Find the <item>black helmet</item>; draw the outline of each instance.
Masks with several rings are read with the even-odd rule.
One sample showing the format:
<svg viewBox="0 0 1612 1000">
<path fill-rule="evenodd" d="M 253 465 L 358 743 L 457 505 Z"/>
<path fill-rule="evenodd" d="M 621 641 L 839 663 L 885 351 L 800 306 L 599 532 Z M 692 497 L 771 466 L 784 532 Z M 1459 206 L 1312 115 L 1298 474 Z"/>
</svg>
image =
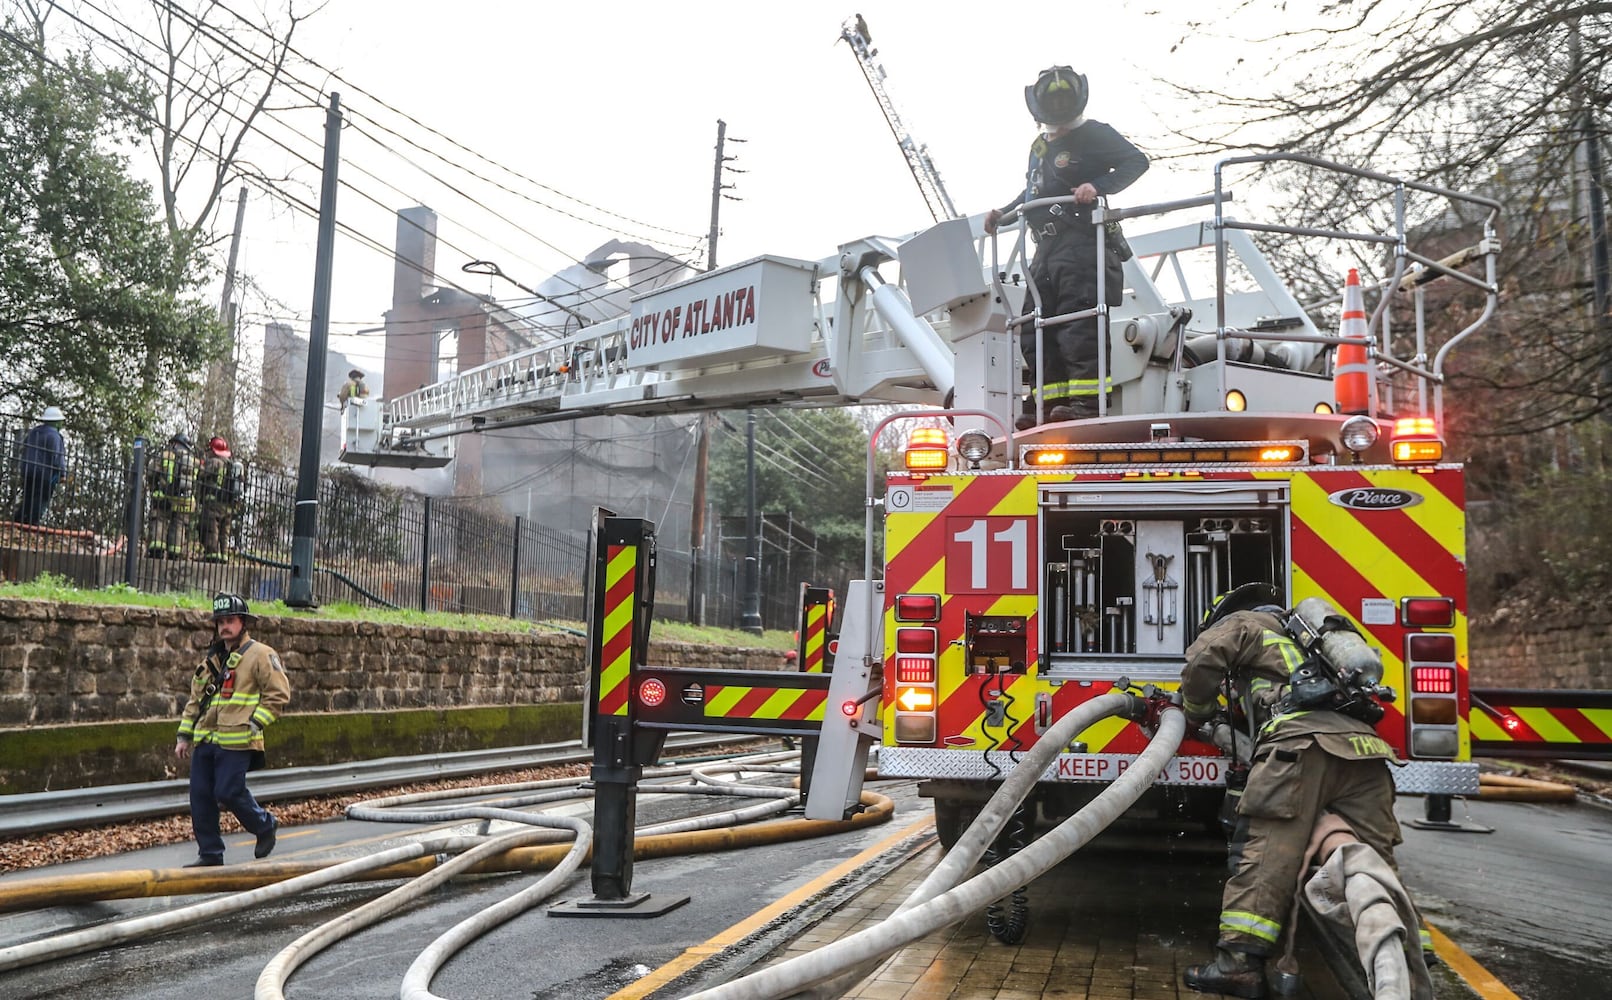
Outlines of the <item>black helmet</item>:
<svg viewBox="0 0 1612 1000">
<path fill-rule="evenodd" d="M 212 601 L 212 619 L 215 621 L 224 617 L 237 616 L 254 623 L 258 618 L 251 613 L 248 604 L 241 596 L 231 593 L 220 592 L 215 595 Z"/>
<path fill-rule="evenodd" d="M 1217 597 L 1206 612 L 1199 630 L 1200 634 L 1231 614 L 1241 611 L 1262 610 L 1279 613 L 1285 610 L 1281 604 L 1281 596 L 1273 585 L 1261 582 L 1253 582 L 1243 584 Z"/>
<path fill-rule="evenodd" d="M 170 439 L 170 443 L 179 445 L 187 449 L 191 448 L 192 444 L 188 436 L 181 431 L 172 435 Z"/>
<path fill-rule="evenodd" d="M 1055 127 L 1070 124 L 1083 114 L 1089 98 L 1089 90 L 1086 77 L 1073 71 L 1070 66 L 1055 66 L 1042 71 L 1033 85 L 1025 88 L 1025 98 L 1028 109 L 1037 122 Z"/>
<path fill-rule="evenodd" d="M 349 379 L 362 380 L 365 376 L 364 372 L 355 368 L 349 371 Z"/>
</svg>

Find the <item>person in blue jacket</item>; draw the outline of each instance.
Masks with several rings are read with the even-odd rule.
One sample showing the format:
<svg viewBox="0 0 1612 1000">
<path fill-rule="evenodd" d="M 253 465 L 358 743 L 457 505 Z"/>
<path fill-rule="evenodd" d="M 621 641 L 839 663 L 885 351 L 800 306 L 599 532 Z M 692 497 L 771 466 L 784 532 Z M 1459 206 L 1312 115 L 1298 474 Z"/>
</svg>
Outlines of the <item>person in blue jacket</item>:
<svg viewBox="0 0 1612 1000">
<path fill-rule="evenodd" d="M 43 518 L 56 487 L 65 474 L 67 467 L 64 441 L 57 426 L 65 420 L 64 412 L 56 406 L 48 406 L 38 417 L 39 423 L 25 436 L 19 458 L 22 492 L 21 502 L 15 513 L 14 520 L 27 525 L 38 525 Z"/>
</svg>

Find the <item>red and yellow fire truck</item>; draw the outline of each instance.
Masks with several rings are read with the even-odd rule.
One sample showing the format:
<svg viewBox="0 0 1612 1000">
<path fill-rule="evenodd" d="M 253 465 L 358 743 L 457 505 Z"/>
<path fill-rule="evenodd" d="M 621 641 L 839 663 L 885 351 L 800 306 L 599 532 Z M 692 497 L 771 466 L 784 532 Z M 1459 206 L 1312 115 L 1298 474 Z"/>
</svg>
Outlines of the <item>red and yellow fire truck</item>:
<svg viewBox="0 0 1612 1000">
<path fill-rule="evenodd" d="M 1043 316 L 1028 271 L 1023 230 L 984 235 L 980 218 L 948 220 L 909 237 L 856 239 L 820 261 L 760 257 L 634 298 L 629 315 L 344 417 L 347 461 L 429 465 L 459 431 L 604 413 L 656 413 L 764 405 L 916 404 L 892 420 L 910 427 L 904 470 L 877 481 L 870 445 L 868 575 L 847 594 L 808 814 L 833 815 L 855 803 L 865 754 L 875 744 L 880 774 L 921 778 L 949 841 L 1026 748 L 1072 707 L 1118 685 L 1173 687 L 1199 623 L 1216 596 L 1249 581 L 1273 585 L 1289 606 L 1317 596 L 1338 609 L 1383 656 L 1383 682 L 1398 693 L 1378 729 L 1409 764 L 1394 771 L 1400 790 L 1442 796 L 1477 792 L 1469 726 L 1463 469 L 1443 454 L 1444 361 L 1496 308 L 1497 204 L 1488 199 L 1301 157 L 1253 156 L 1221 161 L 1212 196 L 1094 213 L 1099 254 L 1108 253 L 1109 223 L 1133 225 L 1121 304 L 1063 317 Z M 1352 233 L 1232 219 L 1221 176 L 1293 165 L 1340 172 L 1391 206 L 1388 233 Z M 1028 384 L 1017 341 L 1066 320 L 1095 320 L 1105 394 L 1097 418 L 1014 428 Z M 1126 768 L 1146 741 L 1136 723 L 1114 718 L 1097 724 L 1047 768 L 1036 797 L 1044 814 L 1063 816 Z M 1300 304 L 1254 239 L 1351 239 L 1380 278 L 1344 292 L 1339 327 L 1331 303 Z M 1162 815 L 1212 815 L 1227 761 L 1216 747 L 1188 739 L 1146 805 Z M 1405 220 L 1418 202 L 1476 209 L 1471 247 L 1435 258 L 1418 251 Z M 1436 337 L 1422 326 L 1420 299 L 1435 280 L 1472 296 L 1479 316 L 1470 327 Z M 1391 336 L 1387 318 L 1395 300 L 1415 326 Z M 1167 227 L 1140 233 L 1142 219 L 1162 219 Z M 1427 226 L 1444 248 L 1451 228 Z"/>
</svg>

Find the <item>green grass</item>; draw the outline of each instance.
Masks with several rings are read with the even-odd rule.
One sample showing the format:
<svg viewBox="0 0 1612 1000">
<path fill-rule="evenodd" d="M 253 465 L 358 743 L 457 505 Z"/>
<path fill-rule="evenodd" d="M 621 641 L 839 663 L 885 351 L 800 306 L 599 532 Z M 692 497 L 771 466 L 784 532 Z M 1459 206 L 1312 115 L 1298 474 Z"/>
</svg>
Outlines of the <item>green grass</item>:
<svg viewBox="0 0 1612 1000">
<path fill-rule="evenodd" d="M 339 602 L 311 610 L 289 608 L 281 601 L 253 603 L 254 614 L 280 617 L 303 616 L 333 620 L 362 621 L 418 627 L 431 627 L 470 631 L 527 633 L 560 631 L 584 632 L 585 624 L 577 621 L 551 620 L 532 622 L 491 615 L 383 609 Z M 26 583 L 0 583 L 0 598 L 36 599 L 67 603 L 115 605 L 205 610 L 211 607 L 211 595 L 200 591 L 181 593 L 146 593 L 121 583 L 95 590 L 79 588 L 61 577 L 48 573 Z M 737 630 L 707 626 L 702 627 L 673 622 L 656 622 L 651 629 L 653 638 L 721 646 L 787 649 L 796 645 L 790 632 L 774 631 L 757 636 Z"/>
</svg>

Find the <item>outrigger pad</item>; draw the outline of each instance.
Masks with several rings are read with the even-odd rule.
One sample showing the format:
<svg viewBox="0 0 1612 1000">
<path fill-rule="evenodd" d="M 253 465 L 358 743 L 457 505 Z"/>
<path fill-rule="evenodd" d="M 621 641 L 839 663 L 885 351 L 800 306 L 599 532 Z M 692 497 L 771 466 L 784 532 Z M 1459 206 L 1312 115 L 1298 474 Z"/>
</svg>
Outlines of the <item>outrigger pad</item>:
<svg viewBox="0 0 1612 1000">
<path fill-rule="evenodd" d="M 657 917 L 688 903 L 691 897 L 651 893 L 630 893 L 626 898 L 609 900 L 594 897 L 559 902 L 547 910 L 548 916 L 561 917 L 623 917 L 638 918 Z"/>
</svg>

